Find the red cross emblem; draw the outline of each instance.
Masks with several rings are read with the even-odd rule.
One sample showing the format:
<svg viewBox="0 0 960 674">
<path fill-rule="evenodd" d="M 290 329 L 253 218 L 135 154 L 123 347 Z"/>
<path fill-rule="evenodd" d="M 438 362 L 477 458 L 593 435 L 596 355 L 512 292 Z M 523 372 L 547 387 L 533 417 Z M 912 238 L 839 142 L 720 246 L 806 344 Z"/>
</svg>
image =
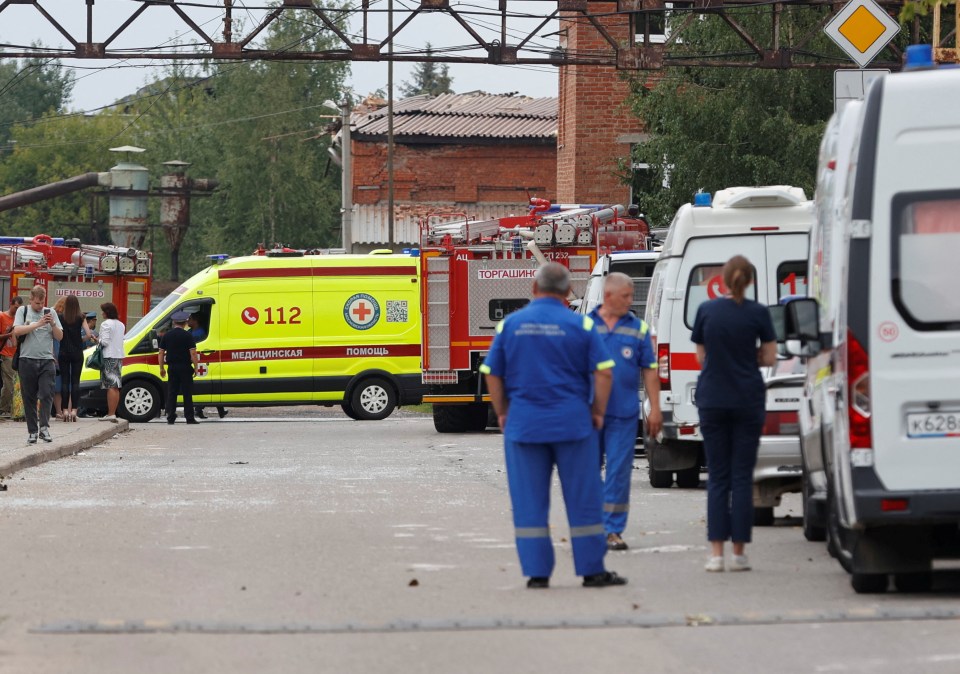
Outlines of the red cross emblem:
<svg viewBox="0 0 960 674">
<path fill-rule="evenodd" d="M 207 366 L 203 363 L 199 363 L 195 369 L 195 376 L 200 377 L 207 375 Z"/>
<path fill-rule="evenodd" d="M 353 315 L 357 317 L 358 322 L 362 323 L 366 321 L 367 316 L 373 313 L 372 309 L 368 308 L 366 302 L 360 301 L 352 311 Z"/>
</svg>

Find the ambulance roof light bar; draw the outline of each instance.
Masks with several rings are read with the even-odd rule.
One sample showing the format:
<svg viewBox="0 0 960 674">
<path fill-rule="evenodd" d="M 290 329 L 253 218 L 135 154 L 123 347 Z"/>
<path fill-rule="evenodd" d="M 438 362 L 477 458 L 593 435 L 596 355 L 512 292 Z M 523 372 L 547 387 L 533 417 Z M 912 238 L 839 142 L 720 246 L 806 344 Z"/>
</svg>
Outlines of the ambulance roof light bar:
<svg viewBox="0 0 960 674">
<path fill-rule="evenodd" d="M 226 260 L 230 258 L 230 254 L 214 254 L 205 256 L 211 261 L 212 264 L 218 265 L 223 264 Z"/>
</svg>

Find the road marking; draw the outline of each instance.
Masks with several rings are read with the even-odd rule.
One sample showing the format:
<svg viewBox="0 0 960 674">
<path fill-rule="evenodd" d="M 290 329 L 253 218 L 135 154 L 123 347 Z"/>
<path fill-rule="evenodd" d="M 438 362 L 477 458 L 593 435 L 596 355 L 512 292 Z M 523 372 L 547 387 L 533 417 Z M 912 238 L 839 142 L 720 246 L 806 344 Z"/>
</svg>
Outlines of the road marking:
<svg viewBox="0 0 960 674">
<path fill-rule="evenodd" d="M 76 620 L 46 623 L 29 631 L 36 634 L 138 634 L 161 633 L 256 634 L 320 634 L 437 632 L 572 629 L 643 628 L 782 625 L 916 621 L 943 621 L 960 619 L 960 608 L 922 606 L 843 610 L 797 611 L 778 613 L 753 612 L 726 614 L 695 613 L 683 614 L 636 614 L 601 617 L 550 617 L 523 619 L 482 617 L 474 618 L 423 620 L 397 620 L 381 624 L 361 623 L 324 624 L 314 623 L 256 623 L 144 620 Z M 947 655 L 939 656 L 931 655 L 926 658 L 960 659 L 960 656 Z"/>
</svg>

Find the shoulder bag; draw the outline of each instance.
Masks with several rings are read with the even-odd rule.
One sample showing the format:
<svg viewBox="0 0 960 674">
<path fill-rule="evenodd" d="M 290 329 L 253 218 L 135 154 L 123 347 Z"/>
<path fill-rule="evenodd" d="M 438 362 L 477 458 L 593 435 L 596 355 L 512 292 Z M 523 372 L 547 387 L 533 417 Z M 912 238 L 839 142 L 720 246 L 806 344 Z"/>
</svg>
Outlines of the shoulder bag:
<svg viewBox="0 0 960 674">
<path fill-rule="evenodd" d="M 87 357 L 85 364 L 88 368 L 99 371 L 103 369 L 103 353 L 101 344 L 97 344 L 92 353 Z"/>
<path fill-rule="evenodd" d="M 26 336 L 27 335 L 22 335 L 17 338 L 17 345 L 15 353 L 12 360 L 11 366 L 14 371 L 18 371 L 21 350 L 21 346 Z M 26 320 L 26 312 L 24 308 L 24 323 Z M 18 311 L 19 314 L 19 308 Z"/>
</svg>

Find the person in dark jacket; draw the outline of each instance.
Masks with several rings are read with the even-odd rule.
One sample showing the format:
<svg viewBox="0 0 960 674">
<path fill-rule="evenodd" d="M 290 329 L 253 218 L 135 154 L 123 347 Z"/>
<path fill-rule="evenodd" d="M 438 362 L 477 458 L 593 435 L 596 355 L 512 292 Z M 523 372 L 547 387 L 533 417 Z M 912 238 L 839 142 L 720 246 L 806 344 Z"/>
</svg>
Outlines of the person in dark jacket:
<svg viewBox="0 0 960 674">
<path fill-rule="evenodd" d="M 58 357 L 61 379 L 61 417 L 63 421 L 77 421 L 80 393 L 79 383 L 83 362 L 84 340 L 94 340 L 93 336 L 88 327 L 85 316 L 80 310 L 79 301 L 75 295 L 66 295 L 63 310 L 59 315 L 63 331 Z"/>
<path fill-rule="evenodd" d="M 730 294 L 699 305 L 690 339 L 697 345 L 697 357 L 702 367 L 695 392 L 708 469 L 707 534 L 712 550 L 704 569 L 714 572 L 724 570 L 724 543 L 732 538 L 733 554 L 729 567 L 729 571 L 745 571 L 751 569 L 744 546 L 751 541 L 753 513 L 753 476 L 765 414 L 765 386 L 759 367 L 776 363 L 776 338 L 769 310 L 758 302 L 746 299 L 745 292 L 754 279 L 753 267 L 745 257 L 737 255 L 730 259 L 723 268 L 723 281 Z"/>
<path fill-rule="evenodd" d="M 194 338 L 185 328 L 188 318 L 187 311 L 177 311 L 171 317 L 174 327 L 160 338 L 158 357 L 160 378 L 166 377 L 169 367 L 169 378 L 166 401 L 166 412 L 167 424 L 175 424 L 178 393 L 182 395 L 184 414 L 187 424 L 199 424 L 194 415 L 194 408 L 192 400 L 193 376 L 199 361 Z"/>
</svg>

